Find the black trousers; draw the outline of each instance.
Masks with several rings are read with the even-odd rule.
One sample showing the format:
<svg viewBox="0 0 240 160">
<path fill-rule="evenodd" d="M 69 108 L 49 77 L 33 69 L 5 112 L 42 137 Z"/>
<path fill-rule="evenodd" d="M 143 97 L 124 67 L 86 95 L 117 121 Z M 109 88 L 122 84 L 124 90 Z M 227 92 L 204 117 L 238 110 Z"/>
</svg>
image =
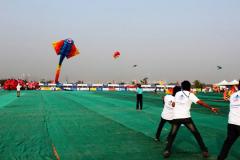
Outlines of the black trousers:
<svg viewBox="0 0 240 160">
<path fill-rule="evenodd" d="M 143 106 L 142 99 L 142 94 L 137 94 L 137 98 L 136 107 L 137 111 L 138 109 L 142 110 L 142 104 Z"/>
<path fill-rule="evenodd" d="M 227 138 L 226 138 L 220 153 L 218 157 L 218 160 L 224 160 L 227 156 L 232 146 L 237 139 L 240 135 L 240 126 L 231 124 L 228 124 L 227 133 Z"/>
<path fill-rule="evenodd" d="M 165 149 L 167 151 L 171 151 L 172 145 L 176 136 L 180 126 L 182 125 L 180 124 L 184 124 L 191 132 L 193 134 L 199 145 L 201 150 L 204 151 L 208 151 L 206 146 L 205 145 L 201 136 L 194 123 L 191 118 L 187 118 L 185 119 L 176 119 L 172 121 L 172 128 L 169 134 L 168 139 L 167 145 Z"/>
<path fill-rule="evenodd" d="M 20 97 L 20 91 L 17 91 L 17 97 Z"/>
<path fill-rule="evenodd" d="M 160 136 L 162 129 L 166 122 L 167 122 L 171 123 L 172 121 L 167 120 L 161 117 L 160 124 L 159 122 L 158 128 L 156 133 L 155 138 L 159 139 L 160 137 Z"/>
</svg>

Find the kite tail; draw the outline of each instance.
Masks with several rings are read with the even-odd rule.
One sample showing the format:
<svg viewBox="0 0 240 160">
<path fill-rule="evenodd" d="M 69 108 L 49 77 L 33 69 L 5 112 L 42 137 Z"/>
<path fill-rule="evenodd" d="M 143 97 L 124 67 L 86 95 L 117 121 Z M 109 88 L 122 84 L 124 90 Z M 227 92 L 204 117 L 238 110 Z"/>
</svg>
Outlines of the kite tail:
<svg viewBox="0 0 240 160">
<path fill-rule="evenodd" d="M 61 69 L 61 65 L 58 65 L 56 70 L 55 79 L 55 83 L 58 83 L 59 81 L 58 82 L 59 78 Z"/>
</svg>

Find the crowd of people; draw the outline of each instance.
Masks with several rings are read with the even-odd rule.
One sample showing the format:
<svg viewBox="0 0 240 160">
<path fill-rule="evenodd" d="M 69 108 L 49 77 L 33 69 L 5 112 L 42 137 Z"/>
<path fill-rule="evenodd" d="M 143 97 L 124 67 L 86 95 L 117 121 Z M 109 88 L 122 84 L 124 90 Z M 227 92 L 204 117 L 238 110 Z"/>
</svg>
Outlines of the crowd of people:
<svg viewBox="0 0 240 160">
<path fill-rule="evenodd" d="M 14 90 L 18 89 L 16 88 L 18 84 L 21 85 L 21 90 L 36 90 L 40 88 L 39 83 L 34 81 L 29 81 L 18 79 L 7 79 L 4 83 L 2 87 L 3 87 L 4 90 Z"/>
</svg>

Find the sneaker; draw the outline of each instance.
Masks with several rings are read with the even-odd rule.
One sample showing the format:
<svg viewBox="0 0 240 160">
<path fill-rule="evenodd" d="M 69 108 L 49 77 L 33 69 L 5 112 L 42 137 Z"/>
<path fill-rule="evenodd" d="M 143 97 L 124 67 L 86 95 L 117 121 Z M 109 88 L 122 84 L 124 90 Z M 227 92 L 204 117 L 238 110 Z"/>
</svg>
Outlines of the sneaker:
<svg viewBox="0 0 240 160">
<path fill-rule="evenodd" d="M 154 142 L 155 141 L 157 142 L 161 140 L 158 138 L 154 138 Z"/>
<path fill-rule="evenodd" d="M 166 150 L 166 152 L 165 150 L 163 154 L 164 158 L 166 158 L 170 157 L 171 153 L 170 151 Z"/>
<path fill-rule="evenodd" d="M 204 151 L 203 150 L 202 155 L 204 158 L 208 158 L 209 156 L 209 155 L 208 151 Z"/>
</svg>

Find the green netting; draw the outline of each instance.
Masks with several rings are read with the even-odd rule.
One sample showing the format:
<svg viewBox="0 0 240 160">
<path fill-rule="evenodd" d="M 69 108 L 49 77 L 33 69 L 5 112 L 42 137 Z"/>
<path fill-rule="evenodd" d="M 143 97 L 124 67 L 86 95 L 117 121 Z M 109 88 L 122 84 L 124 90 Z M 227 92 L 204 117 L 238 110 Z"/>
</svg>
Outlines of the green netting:
<svg viewBox="0 0 240 160">
<path fill-rule="evenodd" d="M 120 159 L 131 160 L 155 160 L 163 159 L 162 154 L 165 144 L 165 140 L 169 131 L 170 125 L 165 126 L 161 135 L 161 142 L 157 143 L 153 140 L 160 117 L 162 109 L 162 94 L 145 93 L 143 111 L 135 111 L 135 94 L 131 92 L 72 92 L 30 91 L 22 92 L 22 96 L 16 99 L 16 92 L 12 92 L 0 91 L 0 160 L 23 159 L 40 159 L 56 159 L 52 146 L 54 145 L 60 158 L 64 160 L 116 160 Z M 228 108 L 228 103 L 211 101 L 211 95 L 213 100 L 217 99 L 222 95 L 199 94 L 199 98 L 207 100 L 212 105 L 222 108 L 220 114 L 214 114 L 202 107 L 194 105 L 192 111 L 192 116 L 194 121 L 210 151 L 211 157 L 208 159 L 215 159 L 221 147 L 226 135 L 226 131 Z M 173 148 L 173 153 L 170 159 L 177 160 L 202 159 L 198 146 L 190 132 L 185 127 L 181 127 Z M 235 160 L 239 159 L 239 141 L 234 145 L 229 156 L 228 160 Z"/>
<path fill-rule="evenodd" d="M 7 94 L 13 101 L 10 102 L 7 98 L 7 103 L 3 100 L 6 100 L 6 95 L 0 96 L 0 105 L 3 107 L 0 111 L 0 160 L 11 160 L 20 159 L 18 160 L 33 159 L 39 160 L 46 159 L 53 159 L 51 147 L 45 121 L 44 120 L 45 115 L 46 115 L 43 111 L 43 104 L 40 96 L 37 96 L 38 92 L 29 92 L 26 94 L 22 94 L 21 98 L 16 98 L 16 92 L 12 91 Z M 3 104 L 8 104 L 4 106 Z"/>
</svg>

